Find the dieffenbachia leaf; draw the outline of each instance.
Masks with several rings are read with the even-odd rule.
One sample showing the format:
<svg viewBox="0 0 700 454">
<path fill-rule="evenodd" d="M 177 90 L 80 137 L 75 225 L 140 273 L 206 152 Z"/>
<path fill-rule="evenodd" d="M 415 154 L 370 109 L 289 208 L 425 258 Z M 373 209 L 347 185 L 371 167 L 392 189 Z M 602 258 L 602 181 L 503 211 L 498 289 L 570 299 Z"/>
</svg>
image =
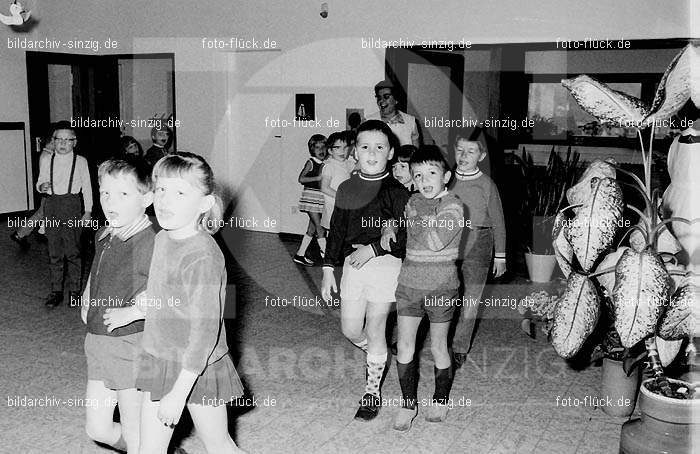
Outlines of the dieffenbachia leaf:
<svg viewBox="0 0 700 454">
<path fill-rule="evenodd" d="M 629 248 L 625 246 L 621 246 L 616 250 L 607 254 L 600 263 L 599 263 L 594 272 L 597 272 L 608 268 L 615 267 L 617 264 L 624 251 Z M 602 288 L 604 288 L 609 296 L 612 297 L 615 283 L 615 272 L 613 271 L 608 273 L 598 275 L 595 277 Z"/>
<path fill-rule="evenodd" d="M 695 322 L 692 310 L 693 306 L 700 303 L 696 298 L 693 285 L 687 284 L 680 286 L 673 295 L 670 301 L 669 306 L 659 322 L 658 336 L 666 340 L 679 340 L 692 335 L 695 326 Z"/>
<path fill-rule="evenodd" d="M 593 283 L 589 278 L 573 271 L 569 276 L 565 290 L 559 299 L 555 308 L 553 327 L 551 332 L 553 348 L 562 358 L 571 358 L 578 352 L 597 324 L 600 312 L 599 296 Z"/>
<path fill-rule="evenodd" d="M 658 336 L 656 338 L 656 345 L 660 360 L 663 367 L 668 366 L 675 358 L 680 350 L 683 340 L 674 340 L 668 341 Z"/>
<path fill-rule="evenodd" d="M 566 196 L 570 205 L 582 205 L 591 197 L 592 188 L 590 182 L 593 177 L 602 178 L 610 178 L 615 179 L 617 173 L 615 168 L 616 162 L 611 157 L 604 161 L 597 159 L 588 166 L 576 184 L 566 191 Z M 573 208 L 576 214 L 580 208 Z"/>
<path fill-rule="evenodd" d="M 571 264 L 573 257 L 573 249 L 567 238 L 566 239 L 565 231 L 568 227 L 568 221 L 566 216 L 563 212 L 559 212 L 556 217 L 554 223 L 552 234 L 555 255 L 560 268 L 567 279 L 572 270 Z"/>
<path fill-rule="evenodd" d="M 653 102 L 648 114 L 643 122 L 645 126 L 649 126 L 655 121 L 662 120 L 670 117 L 678 111 L 691 97 L 691 90 L 698 90 L 697 86 L 693 87 L 693 78 L 700 77 L 692 72 L 697 72 L 700 64 L 699 52 L 698 48 L 689 43 L 681 52 L 677 54 L 667 68 L 657 88 Z M 693 100 L 697 106 L 697 92 Z"/>
<path fill-rule="evenodd" d="M 661 259 L 650 247 L 638 252 L 631 248 L 624 251 L 617 264 L 615 274 L 615 285 L 613 291 L 613 302 L 615 309 L 615 327 L 619 334 L 623 346 L 629 348 L 654 333 L 664 305 L 668 302 L 671 280 Z"/>
<path fill-rule="evenodd" d="M 562 85 L 568 89 L 582 109 L 603 123 L 612 123 L 622 127 L 640 125 L 645 117 L 648 110 L 642 101 L 637 98 L 611 88 L 605 84 L 587 75 L 582 75 L 574 78 L 562 80 Z"/>
<path fill-rule="evenodd" d="M 619 228 L 623 213 L 623 207 L 622 192 L 616 180 L 609 178 L 600 178 L 594 177 L 591 181 L 591 194 L 589 198 L 580 209 L 565 232 L 576 256 L 584 271 L 590 271 L 600 254 L 612 245 L 615 235 Z"/>
</svg>

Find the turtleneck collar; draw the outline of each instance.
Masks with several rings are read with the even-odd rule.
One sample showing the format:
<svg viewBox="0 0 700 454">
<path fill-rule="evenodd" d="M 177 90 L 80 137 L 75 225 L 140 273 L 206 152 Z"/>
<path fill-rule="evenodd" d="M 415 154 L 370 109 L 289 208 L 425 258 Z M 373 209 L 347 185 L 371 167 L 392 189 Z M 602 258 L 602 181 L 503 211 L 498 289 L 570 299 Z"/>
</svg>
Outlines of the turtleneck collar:
<svg viewBox="0 0 700 454">
<path fill-rule="evenodd" d="M 363 179 L 363 180 L 372 181 L 380 180 L 388 176 L 389 174 L 388 169 L 383 172 L 378 174 L 366 174 L 364 173 L 360 170 L 358 173 L 359 177 Z"/>
</svg>

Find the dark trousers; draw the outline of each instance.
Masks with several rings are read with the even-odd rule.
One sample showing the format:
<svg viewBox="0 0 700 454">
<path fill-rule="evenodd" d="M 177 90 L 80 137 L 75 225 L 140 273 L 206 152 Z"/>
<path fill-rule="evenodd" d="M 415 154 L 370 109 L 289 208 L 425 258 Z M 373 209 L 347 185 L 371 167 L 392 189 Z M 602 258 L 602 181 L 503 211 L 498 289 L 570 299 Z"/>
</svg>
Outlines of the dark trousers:
<svg viewBox="0 0 700 454">
<path fill-rule="evenodd" d="M 469 230 L 465 229 L 466 236 L 463 261 L 461 267 L 462 279 L 464 288 L 460 315 L 455 330 L 453 342 L 453 351 L 460 353 L 468 353 L 471 348 L 473 334 L 482 295 L 492 262 L 493 248 L 494 241 L 492 229 L 481 229 Z"/>
<path fill-rule="evenodd" d="M 66 194 L 64 195 L 51 195 L 46 198 L 44 210 L 47 221 L 46 230 L 50 267 L 51 291 L 60 292 L 64 290 L 63 280 L 65 267 L 66 275 L 65 290 L 79 292 L 81 288 L 81 269 L 80 242 L 81 228 L 78 223 L 81 217 L 82 208 L 80 194 Z M 64 267 L 64 257 L 66 265 Z"/>
</svg>

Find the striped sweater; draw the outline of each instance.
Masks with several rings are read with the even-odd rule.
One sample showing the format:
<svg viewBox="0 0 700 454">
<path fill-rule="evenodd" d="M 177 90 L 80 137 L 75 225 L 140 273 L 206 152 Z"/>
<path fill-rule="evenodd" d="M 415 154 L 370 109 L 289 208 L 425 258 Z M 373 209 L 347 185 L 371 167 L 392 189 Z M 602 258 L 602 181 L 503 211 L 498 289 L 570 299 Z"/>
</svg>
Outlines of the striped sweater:
<svg viewBox="0 0 700 454">
<path fill-rule="evenodd" d="M 403 263 L 398 282 L 403 285 L 414 289 L 434 290 L 440 288 L 457 288 L 459 284 L 455 262 L 458 256 L 460 242 L 463 226 L 463 205 L 459 198 L 446 190 L 435 199 L 427 199 L 420 193 L 412 195 L 406 206 L 406 225 L 407 231 L 406 258 Z"/>
</svg>

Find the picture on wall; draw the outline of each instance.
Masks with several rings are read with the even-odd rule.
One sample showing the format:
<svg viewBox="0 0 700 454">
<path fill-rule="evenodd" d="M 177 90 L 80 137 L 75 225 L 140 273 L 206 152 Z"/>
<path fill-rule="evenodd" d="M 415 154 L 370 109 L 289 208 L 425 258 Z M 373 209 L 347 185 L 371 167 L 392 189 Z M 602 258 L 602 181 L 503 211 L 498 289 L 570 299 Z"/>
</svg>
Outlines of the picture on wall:
<svg viewBox="0 0 700 454">
<path fill-rule="evenodd" d="M 295 119 L 298 121 L 302 121 L 315 120 L 315 94 L 295 94 Z"/>
<path fill-rule="evenodd" d="M 346 129 L 349 130 L 356 129 L 364 119 L 364 108 L 346 108 Z"/>
</svg>

